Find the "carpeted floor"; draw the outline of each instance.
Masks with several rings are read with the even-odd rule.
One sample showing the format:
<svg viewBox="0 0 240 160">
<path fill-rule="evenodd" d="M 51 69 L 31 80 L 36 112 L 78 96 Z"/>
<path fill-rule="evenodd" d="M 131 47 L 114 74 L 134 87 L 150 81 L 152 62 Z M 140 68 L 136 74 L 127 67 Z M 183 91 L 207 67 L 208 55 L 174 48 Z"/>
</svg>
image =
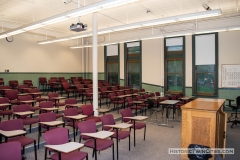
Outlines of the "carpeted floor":
<svg viewBox="0 0 240 160">
<path fill-rule="evenodd" d="M 119 143 L 119 159 L 122 160 L 146 160 L 144 159 L 151 160 L 179 160 L 181 155 L 168 154 L 168 148 L 180 148 L 181 134 L 181 122 L 169 122 L 175 127 L 171 128 L 159 126 L 151 121 L 150 119 L 147 119 L 147 124 L 146 139 L 144 142 L 143 137 L 144 133 L 144 129 L 136 131 L 136 147 L 133 146 L 133 130 L 131 136 L 131 151 L 128 150 L 128 139 L 122 140 Z M 226 155 L 226 160 L 240 160 L 240 125 L 234 126 L 232 130 L 230 127 L 231 125 L 229 122 L 227 125 L 227 142 L 226 147 L 235 149 L 235 155 Z M 98 155 L 99 160 L 112 160 L 112 150 L 110 147 L 109 149 L 102 151 Z M 40 148 L 37 152 L 38 156 L 38 160 L 44 160 L 44 141 L 42 136 L 40 140 L 41 143 Z M 34 160 L 34 154 L 33 147 L 29 146 L 26 150 L 26 156 L 28 160 Z M 90 160 L 95 159 L 92 156 L 92 149 L 84 147 L 81 151 L 87 152 Z M 33 128 L 32 133 L 28 133 L 27 136 L 32 138 L 37 139 L 37 128 Z M 117 120 L 116 123 L 120 123 L 121 121 L 119 117 L 122 117 L 115 111 L 111 112 Z M 161 116 L 159 112 L 158 118 L 160 121 L 156 123 L 162 123 Z M 219 155 L 218 154 L 215 159 L 219 160 L 223 159 Z M 116 142 L 115 144 L 115 159 L 117 159 L 116 153 Z M 101 130 L 101 125 L 98 125 L 98 129 Z M 79 141 L 79 133 L 76 140 Z M 71 133 L 73 128 L 69 128 Z M 71 138 L 73 142 L 73 138 L 71 134 Z M 179 116 L 178 119 L 182 119 Z M 146 115 L 149 116 L 149 113 Z M 115 142 L 117 141 L 114 139 Z"/>
</svg>

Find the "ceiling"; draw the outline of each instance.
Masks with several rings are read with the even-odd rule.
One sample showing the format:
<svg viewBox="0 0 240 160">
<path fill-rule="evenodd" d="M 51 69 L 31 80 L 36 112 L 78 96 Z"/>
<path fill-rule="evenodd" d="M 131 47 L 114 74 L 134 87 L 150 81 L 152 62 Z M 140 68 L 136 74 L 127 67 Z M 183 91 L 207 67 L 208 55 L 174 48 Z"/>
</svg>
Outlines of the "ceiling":
<svg viewBox="0 0 240 160">
<path fill-rule="evenodd" d="M 166 17 L 197 12 L 204 11 L 206 10 L 202 7 L 202 3 L 206 3 L 213 9 L 221 9 L 224 17 L 236 16 L 240 16 L 240 0 L 141 0 L 137 2 L 121 6 L 108 9 L 98 12 L 98 29 L 102 29 L 115 26 L 138 22 Z M 2 31 L 5 31 L 11 29 L 37 21 L 62 13 L 78 8 L 77 0 L 73 0 L 73 3 L 64 4 L 62 0 L 0 0 L 0 19 Z M 69 31 L 69 26 L 73 23 L 78 23 L 78 18 L 73 18 L 68 20 L 44 27 L 44 28 L 33 30 L 30 32 L 36 32 L 39 30 L 44 30 L 44 34 L 45 33 L 50 35 L 53 34 L 57 37 L 79 34 L 81 32 L 75 32 Z M 88 31 L 92 31 L 92 14 L 88 14 L 83 16 L 80 18 L 81 22 L 88 25 Z M 80 0 L 81 7 L 102 1 L 100 0 Z"/>
</svg>

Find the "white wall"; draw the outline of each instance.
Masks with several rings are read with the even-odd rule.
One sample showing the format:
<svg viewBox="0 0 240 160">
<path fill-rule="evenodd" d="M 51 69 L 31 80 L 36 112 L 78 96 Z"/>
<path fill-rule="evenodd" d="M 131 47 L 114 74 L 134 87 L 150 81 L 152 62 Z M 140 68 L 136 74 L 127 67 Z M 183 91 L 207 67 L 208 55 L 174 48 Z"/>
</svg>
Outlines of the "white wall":
<svg viewBox="0 0 240 160">
<path fill-rule="evenodd" d="M 221 78 L 222 64 L 240 64 L 240 31 L 232 31 L 228 32 L 220 32 L 219 35 L 219 72 L 219 86 L 221 89 Z"/>
<path fill-rule="evenodd" d="M 4 72 L 5 69 L 9 69 L 11 73 L 12 72 L 80 72 L 82 68 L 81 67 L 81 50 L 72 50 L 67 46 L 61 43 L 57 43 L 42 45 L 37 44 L 38 39 L 33 37 L 17 35 L 14 38 L 13 42 L 8 42 L 4 39 L 0 39 L 0 72 Z"/>
</svg>

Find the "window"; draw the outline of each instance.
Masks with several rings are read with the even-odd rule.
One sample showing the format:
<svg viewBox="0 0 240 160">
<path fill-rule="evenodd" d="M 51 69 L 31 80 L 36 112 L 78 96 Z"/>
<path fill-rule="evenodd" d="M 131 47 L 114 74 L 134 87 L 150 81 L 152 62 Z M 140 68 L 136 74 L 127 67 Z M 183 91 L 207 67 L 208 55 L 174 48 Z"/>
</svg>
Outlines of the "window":
<svg viewBox="0 0 240 160">
<path fill-rule="evenodd" d="M 119 84 L 119 52 L 119 45 L 117 44 L 115 45 L 111 45 L 105 46 L 105 78 L 109 84 Z"/>
<path fill-rule="evenodd" d="M 165 79 L 164 83 L 165 93 L 171 94 L 180 93 L 180 92 L 184 93 L 185 83 L 185 67 L 184 69 L 185 63 L 185 45 L 184 47 L 185 41 L 185 37 L 175 37 L 173 38 L 166 38 L 164 42 L 165 49 L 164 52 L 165 62 L 164 60 L 165 66 L 165 76 L 164 74 Z"/>
<path fill-rule="evenodd" d="M 210 33 L 212 34 L 194 35 L 193 36 L 193 87 L 193 95 L 213 96 L 217 96 L 217 89 L 218 83 L 217 79 L 218 75 L 217 69 L 218 65 L 218 34 L 216 33 Z"/>
<path fill-rule="evenodd" d="M 129 86 L 132 88 L 140 89 L 142 86 L 142 77 L 141 60 L 141 42 L 142 41 L 138 42 L 125 43 L 125 65 L 126 63 L 125 72 L 125 85 Z"/>
</svg>

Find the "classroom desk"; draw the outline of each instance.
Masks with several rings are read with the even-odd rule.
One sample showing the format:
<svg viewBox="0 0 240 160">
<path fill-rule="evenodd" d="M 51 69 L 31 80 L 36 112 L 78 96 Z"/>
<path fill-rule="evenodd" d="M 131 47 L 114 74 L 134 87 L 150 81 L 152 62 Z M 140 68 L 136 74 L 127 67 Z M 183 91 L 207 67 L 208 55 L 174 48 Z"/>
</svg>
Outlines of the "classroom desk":
<svg viewBox="0 0 240 160">
<path fill-rule="evenodd" d="M 113 135 L 114 133 L 113 132 L 105 131 L 99 131 L 101 132 L 91 133 L 81 133 L 81 135 L 83 135 L 91 137 L 94 139 L 94 148 L 95 156 L 95 160 L 97 160 L 97 156 L 96 143 L 96 139 L 105 139 Z"/>
<path fill-rule="evenodd" d="M 106 115 L 104 114 L 110 111 L 110 109 L 105 109 L 99 108 L 101 109 L 97 108 L 96 110 L 100 113 L 103 113 L 101 114 Z"/>
<path fill-rule="evenodd" d="M 49 99 L 54 100 L 54 106 L 56 106 L 57 101 L 63 99 L 67 98 L 65 97 L 52 97 Z"/>
<path fill-rule="evenodd" d="M 68 143 L 57 145 L 45 145 L 46 148 L 49 148 L 54 150 L 58 152 L 59 160 L 61 160 L 61 152 L 65 153 L 69 153 L 75 150 L 82 148 L 84 145 L 84 144 L 74 142 L 70 142 Z"/>
<path fill-rule="evenodd" d="M 40 95 L 44 93 L 42 92 L 37 92 L 33 93 L 29 93 L 31 96 L 32 94 L 33 101 L 35 99 L 35 95 Z"/>
<path fill-rule="evenodd" d="M 20 102 L 25 104 L 32 103 L 32 106 L 34 106 L 34 103 L 37 101 L 35 100 L 28 100 L 24 101 L 20 101 Z"/>
<path fill-rule="evenodd" d="M 27 111 L 23 112 L 14 112 L 12 113 L 18 116 L 24 116 L 34 114 L 34 112 L 30 111 Z"/>
<path fill-rule="evenodd" d="M 6 137 L 5 138 L 5 142 L 7 142 L 8 138 L 18 136 L 27 134 L 25 133 L 27 132 L 23 130 L 19 130 L 7 131 L 0 130 L 0 143 L 2 139 L 2 136 Z"/>
<path fill-rule="evenodd" d="M 119 159 L 118 150 L 118 140 L 119 142 L 118 137 L 118 130 L 121 129 L 126 129 L 131 127 L 132 125 L 133 124 L 123 123 L 119 123 L 121 124 L 110 125 L 106 125 L 104 126 L 110 127 L 116 129 L 116 137 L 117 151 L 117 159 Z M 130 139 L 129 141 L 129 150 L 130 148 Z"/>
<path fill-rule="evenodd" d="M 148 118 L 147 116 L 136 116 L 134 117 L 124 117 L 122 118 L 127 118 L 133 120 L 134 122 L 134 126 L 135 128 L 136 121 L 140 121 L 144 120 Z M 136 131 L 134 127 L 134 148 L 136 144 L 136 132 L 135 134 Z"/>
<path fill-rule="evenodd" d="M 78 103 L 79 104 L 66 104 L 66 106 L 75 107 L 79 108 L 80 107 L 86 104 L 82 104 Z"/>
<path fill-rule="evenodd" d="M 171 120 L 177 121 L 179 120 L 175 120 L 175 113 L 176 105 L 175 107 L 176 103 L 180 102 L 177 100 L 166 100 L 159 103 L 160 104 L 161 104 L 165 106 L 166 106 L 166 119 L 167 123 L 166 124 L 162 123 L 157 125 L 161 126 L 165 126 L 168 127 L 173 128 L 173 126 L 169 124 L 169 107 L 172 106 L 173 106 L 173 119 Z"/>
<path fill-rule="evenodd" d="M 79 120 L 83 119 L 87 117 L 88 116 L 84 115 L 78 114 L 80 115 L 72 116 L 64 116 L 71 119 L 72 119 L 73 125 L 73 129 L 74 133 L 73 131 L 74 137 L 74 142 L 75 140 L 75 131 L 76 133 L 75 124 L 75 120 Z"/>
</svg>

